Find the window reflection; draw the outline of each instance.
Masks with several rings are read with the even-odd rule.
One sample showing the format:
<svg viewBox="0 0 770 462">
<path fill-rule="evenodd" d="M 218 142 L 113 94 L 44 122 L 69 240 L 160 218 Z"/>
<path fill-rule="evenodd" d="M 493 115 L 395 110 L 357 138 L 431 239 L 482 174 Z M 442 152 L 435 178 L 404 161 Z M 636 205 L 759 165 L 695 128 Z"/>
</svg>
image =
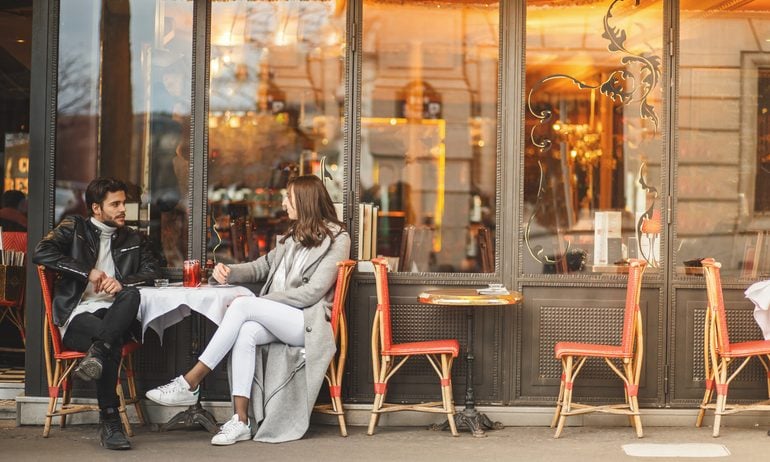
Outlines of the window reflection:
<svg viewBox="0 0 770 462">
<path fill-rule="evenodd" d="M 597 1 L 588 5 L 566 6 L 561 1 L 531 0 L 527 2 L 525 186 L 523 215 L 525 235 L 524 272 L 532 273 L 621 272 L 628 258 L 645 258 L 653 268 L 660 265 L 660 173 L 663 148 L 661 137 L 661 115 L 665 113 L 661 96 L 661 59 L 663 18 L 662 1 L 631 2 Z"/>
<path fill-rule="evenodd" d="M 189 159 L 192 34 L 192 4 L 188 2 L 134 0 L 119 8 L 115 4 L 80 0 L 62 0 L 60 9 L 56 133 L 56 222 L 68 214 L 87 214 L 83 195 L 85 187 L 94 177 L 113 176 L 124 180 L 130 186 L 127 214 L 129 224 L 150 234 L 165 265 L 180 266 L 187 253 L 187 183 Z"/>
<path fill-rule="evenodd" d="M 274 246 L 275 236 L 287 228 L 287 217 L 281 207 L 281 195 L 289 177 L 300 174 L 316 174 L 322 176 L 333 200 L 342 204 L 343 156 L 342 117 L 344 113 L 344 64 L 345 10 L 333 2 L 293 1 L 243 1 L 212 3 L 208 179 L 209 222 L 207 251 L 209 259 L 221 261 L 242 261 L 254 259 Z"/>
<path fill-rule="evenodd" d="M 770 274 L 770 213 L 768 161 L 768 114 L 770 99 L 768 92 L 770 61 L 770 17 L 766 2 L 754 1 L 739 2 L 720 9 L 719 2 L 686 0 L 680 4 L 680 55 L 679 84 L 677 198 L 677 226 L 674 247 L 678 275 L 694 273 L 688 266 L 705 257 L 713 257 L 722 263 L 722 275 L 726 277 L 765 278 Z"/>
<path fill-rule="evenodd" d="M 358 219 L 359 259 L 379 255 L 389 257 L 393 268 L 401 271 L 438 272 L 494 272 L 494 244 L 496 199 L 499 32 L 499 2 L 464 2 L 433 0 L 407 3 L 389 0 L 365 0 L 363 6 L 363 36 L 360 192 L 361 212 Z M 371 206 L 375 212 L 374 220 L 368 221 L 366 208 Z"/>
</svg>

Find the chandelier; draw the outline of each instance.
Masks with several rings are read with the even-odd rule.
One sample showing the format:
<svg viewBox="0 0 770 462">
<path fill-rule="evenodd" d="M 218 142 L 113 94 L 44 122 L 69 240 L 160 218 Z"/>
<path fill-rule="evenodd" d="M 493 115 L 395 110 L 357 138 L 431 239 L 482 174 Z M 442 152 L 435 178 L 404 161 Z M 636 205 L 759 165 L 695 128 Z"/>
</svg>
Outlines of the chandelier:
<svg viewBox="0 0 770 462">
<path fill-rule="evenodd" d="M 601 142 L 601 136 L 599 131 L 591 128 L 590 124 L 572 124 L 558 121 L 551 126 L 558 135 L 560 140 L 566 144 L 568 150 L 568 155 L 571 161 L 576 163 L 587 169 L 597 165 L 602 155 Z"/>
</svg>

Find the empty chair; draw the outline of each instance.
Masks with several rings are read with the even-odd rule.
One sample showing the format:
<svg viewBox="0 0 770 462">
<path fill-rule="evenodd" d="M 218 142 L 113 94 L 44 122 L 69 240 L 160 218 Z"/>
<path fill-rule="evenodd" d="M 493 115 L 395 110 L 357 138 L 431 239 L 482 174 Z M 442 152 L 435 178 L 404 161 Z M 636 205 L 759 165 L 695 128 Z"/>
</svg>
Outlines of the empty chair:
<svg viewBox="0 0 770 462">
<path fill-rule="evenodd" d="M 701 426 L 706 409 L 714 409 L 713 437 L 719 436 L 721 416 L 749 410 L 770 410 L 770 400 L 764 400 L 753 404 L 741 405 L 727 405 L 728 386 L 753 357 L 757 357 L 765 369 L 768 379 L 768 397 L 770 397 L 770 340 L 762 340 L 734 343 L 730 342 L 722 289 L 720 272 L 721 264 L 712 258 L 706 258 L 701 261 L 706 282 L 708 305 L 704 335 L 706 387 L 696 422 L 697 427 Z M 716 404 L 710 404 L 715 387 L 717 395 Z M 732 360 L 743 360 L 730 371 Z"/>
<path fill-rule="evenodd" d="M 454 419 L 455 409 L 452 396 L 451 375 L 452 364 L 459 352 L 459 342 L 455 339 L 438 340 L 397 344 L 392 344 L 392 336 L 389 293 L 387 274 L 387 261 L 381 258 L 371 260 L 374 267 L 377 297 L 377 309 L 372 329 L 372 352 L 374 387 L 375 395 L 367 434 L 372 435 L 382 413 L 407 410 L 446 414 L 453 435 L 458 436 Z M 416 355 L 425 355 L 439 377 L 442 401 L 416 404 L 385 404 L 388 382 L 410 357 Z"/>
<path fill-rule="evenodd" d="M 562 363 L 562 373 L 558 400 L 551 427 L 556 426 L 555 438 L 559 437 L 568 416 L 596 412 L 628 415 L 636 431 L 638 437 L 642 437 L 643 433 L 637 397 L 643 357 L 643 342 L 642 321 L 639 304 L 643 273 L 647 262 L 632 259 L 629 263 L 629 268 L 622 333 L 621 345 L 612 345 L 566 342 L 560 342 L 555 345 L 555 355 Z M 581 404 L 572 402 L 574 383 L 587 358 L 602 358 L 624 383 L 625 395 L 625 403 L 600 406 Z M 613 361 L 620 361 L 620 366 Z"/>
</svg>

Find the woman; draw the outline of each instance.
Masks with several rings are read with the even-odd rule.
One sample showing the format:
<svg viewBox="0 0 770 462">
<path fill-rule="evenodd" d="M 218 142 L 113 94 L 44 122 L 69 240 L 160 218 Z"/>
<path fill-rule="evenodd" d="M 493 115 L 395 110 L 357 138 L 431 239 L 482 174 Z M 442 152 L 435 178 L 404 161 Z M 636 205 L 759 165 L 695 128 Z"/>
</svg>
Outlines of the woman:
<svg viewBox="0 0 770 462">
<path fill-rule="evenodd" d="M 278 239 L 276 248 L 253 262 L 233 265 L 218 264 L 213 271 L 212 279 L 221 284 L 265 281 L 259 297 L 239 297 L 229 306 L 219 327 L 194 367 L 168 384 L 146 392 L 147 398 L 162 405 L 191 405 L 197 402 L 200 383 L 232 348 L 230 374 L 235 414 L 212 439 L 213 445 L 227 445 L 252 438 L 248 412 L 251 397 L 255 421 L 260 424 L 254 439 L 260 441 L 278 442 L 301 438 L 307 429 L 312 408 L 335 347 L 329 319 L 336 277 L 336 263 L 349 257 L 350 239 L 336 215 L 333 204 L 320 179 L 315 176 L 299 176 L 290 183 L 282 204 L 292 222 L 285 236 Z M 256 346 L 268 344 L 266 352 Z"/>
</svg>

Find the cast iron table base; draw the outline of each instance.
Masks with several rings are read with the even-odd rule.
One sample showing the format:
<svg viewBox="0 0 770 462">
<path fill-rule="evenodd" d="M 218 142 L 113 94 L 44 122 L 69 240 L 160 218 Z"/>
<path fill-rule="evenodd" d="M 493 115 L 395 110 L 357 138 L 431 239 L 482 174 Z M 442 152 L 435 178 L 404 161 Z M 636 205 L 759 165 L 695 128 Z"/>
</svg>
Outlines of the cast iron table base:
<svg viewBox="0 0 770 462">
<path fill-rule="evenodd" d="M 477 411 L 475 407 L 475 395 L 473 387 L 473 368 L 474 356 L 472 351 L 474 340 L 474 314 L 472 309 L 466 309 L 467 329 L 467 334 L 468 344 L 466 348 L 466 405 L 463 411 L 455 413 L 454 418 L 458 430 L 463 427 L 468 428 L 474 437 L 487 437 L 484 428 L 491 430 L 496 430 L 504 428 L 503 424 L 499 422 L 493 422 L 484 414 Z M 441 424 L 436 424 L 430 427 L 434 430 L 445 430 L 449 428 L 449 423 L 446 421 Z"/>
<path fill-rule="evenodd" d="M 486 433 L 484 429 L 491 430 L 498 430 L 505 427 L 501 422 L 494 422 L 490 420 L 486 414 L 479 412 L 475 409 L 466 409 L 455 414 L 454 418 L 457 429 L 468 428 L 474 437 L 487 437 Z M 441 424 L 435 424 L 430 427 L 434 430 L 445 430 L 449 428 L 449 423 L 446 421 Z"/>
<path fill-rule="evenodd" d="M 160 426 L 158 431 L 161 432 L 177 429 L 187 429 L 201 425 L 211 433 L 217 433 L 219 428 L 213 415 L 208 411 L 202 408 L 199 402 L 194 405 L 190 406 L 184 411 L 182 411 L 173 416 L 168 422 Z"/>
</svg>

